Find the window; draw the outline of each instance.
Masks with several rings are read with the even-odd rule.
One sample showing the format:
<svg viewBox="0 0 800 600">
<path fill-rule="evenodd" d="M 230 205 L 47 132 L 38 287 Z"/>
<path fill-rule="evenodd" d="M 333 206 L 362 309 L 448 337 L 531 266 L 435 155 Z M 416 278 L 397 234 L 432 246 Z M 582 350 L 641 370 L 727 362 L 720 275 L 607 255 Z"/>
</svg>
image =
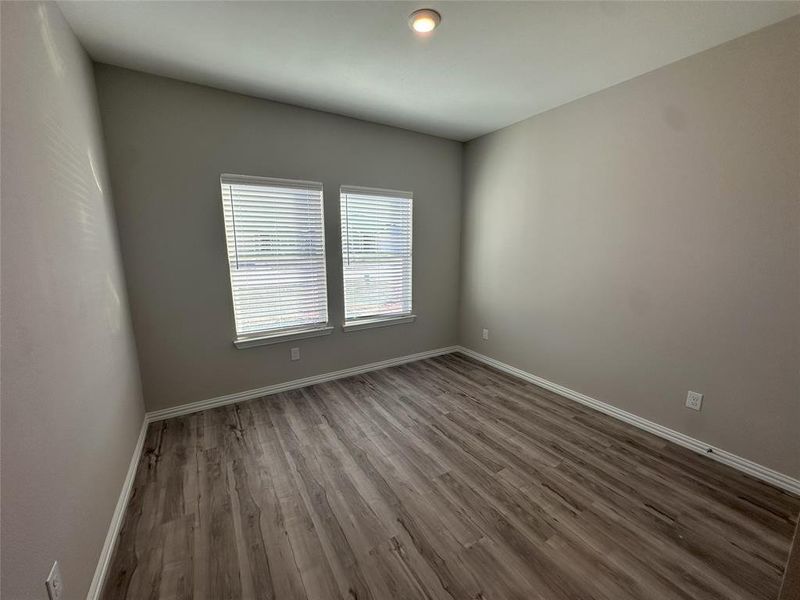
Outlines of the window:
<svg viewBox="0 0 800 600">
<path fill-rule="evenodd" d="M 323 218 L 322 183 L 252 177 L 224 174 L 220 178 L 236 332 L 236 346 L 243 347 L 295 337 L 307 337 L 329 333 L 332 328 L 327 327 L 328 317 Z"/>
<path fill-rule="evenodd" d="M 345 311 L 345 329 L 366 327 L 413 320 L 412 309 L 412 194 L 407 192 L 344 186 L 340 189 Z"/>
</svg>

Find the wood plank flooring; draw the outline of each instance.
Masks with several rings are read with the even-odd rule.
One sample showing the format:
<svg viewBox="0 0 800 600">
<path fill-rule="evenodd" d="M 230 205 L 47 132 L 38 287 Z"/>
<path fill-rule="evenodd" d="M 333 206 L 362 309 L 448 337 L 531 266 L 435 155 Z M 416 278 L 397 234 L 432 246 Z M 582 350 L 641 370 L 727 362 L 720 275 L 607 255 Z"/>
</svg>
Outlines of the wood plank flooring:
<svg viewBox="0 0 800 600">
<path fill-rule="evenodd" d="M 799 499 L 672 444 L 457 354 L 426 360 L 151 424 L 121 533 L 103 593 L 104 599 L 417 599 L 634 600 L 651 599 L 776 599 L 800 503 Z"/>
</svg>

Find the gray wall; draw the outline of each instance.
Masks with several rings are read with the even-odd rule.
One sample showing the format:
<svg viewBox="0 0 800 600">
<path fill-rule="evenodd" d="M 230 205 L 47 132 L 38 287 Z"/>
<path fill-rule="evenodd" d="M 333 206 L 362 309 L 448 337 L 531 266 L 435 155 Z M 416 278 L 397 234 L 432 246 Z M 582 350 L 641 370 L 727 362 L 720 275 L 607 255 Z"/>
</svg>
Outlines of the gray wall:
<svg viewBox="0 0 800 600">
<path fill-rule="evenodd" d="M 461 160 L 463 145 L 451 141 L 99 64 L 95 70 L 99 97 L 147 408 L 154 410 L 457 343 Z M 414 311 L 418 316 L 416 323 L 347 333 L 338 328 L 331 336 L 239 350 L 232 345 L 234 330 L 218 176 L 223 172 L 324 182 L 330 321 L 338 326 L 343 320 L 338 188 L 342 183 L 414 191 Z M 290 362 L 289 347 L 301 347 L 302 360 Z"/>
<path fill-rule="evenodd" d="M 467 347 L 793 476 L 800 476 L 800 162 L 800 18 L 794 18 L 470 142 L 465 152 L 461 335 Z M 689 410 L 682 405 L 689 389 L 706 394 L 702 413 Z M 481 340 L 481 327 L 490 329 L 490 340 Z"/>
<path fill-rule="evenodd" d="M 143 404 L 107 177 L 91 64 L 54 4 L 2 2 L 2 343 L 2 598 L 15 599 L 46 598 L 44 581 L 54 560 L 60 561 L 67 599 L 86 596 L 142 423 Z"/>
</svg>

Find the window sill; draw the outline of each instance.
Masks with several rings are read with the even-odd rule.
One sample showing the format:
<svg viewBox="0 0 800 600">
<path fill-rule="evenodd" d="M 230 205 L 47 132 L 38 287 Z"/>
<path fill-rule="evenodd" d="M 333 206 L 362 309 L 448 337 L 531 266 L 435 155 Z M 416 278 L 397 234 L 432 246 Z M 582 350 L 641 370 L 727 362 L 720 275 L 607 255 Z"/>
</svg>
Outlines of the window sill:
<svg viewBox="0 0 800 600">
<path fill-rule="evenodd" d="M 399 324 L 410 323 L 416 320 L 416 314 L 393 317 L 386 317 L 347 322 L 342 325 L 342 329 L 346 332 L 354 331 L 373 328 L 390 326 Z"/>
<path fill-rule="evenodd" d="M 292 330 L 274 334 L 261 335 L 256 337 L 240 338 L 233 341 L 234 345 L 239 349 L 249 348 L 251 347 L 274 344 L 292 340 L 309 338 L 323 336 L 331 334 L 334 328 L 331 326 L 318 327 Z"/>
</svg>

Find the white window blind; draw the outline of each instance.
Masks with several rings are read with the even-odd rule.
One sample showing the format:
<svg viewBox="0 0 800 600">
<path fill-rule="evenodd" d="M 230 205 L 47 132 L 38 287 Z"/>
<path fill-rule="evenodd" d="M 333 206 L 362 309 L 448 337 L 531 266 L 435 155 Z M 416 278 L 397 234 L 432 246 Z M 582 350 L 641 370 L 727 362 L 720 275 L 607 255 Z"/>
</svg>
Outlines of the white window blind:
<svg viewBox="0 0 800 600">
<path fill-rule="evenodd" d="M 252 177 L 224 174 L 220 177 L 237 340 L 326 325 L 328 320 L 323 218 L 322 183 Z"/>
<path fill-rule="evenodd" d="M 340 189 L 345 308 L 345 322 L 352 322 L 357 320 L 410 315 L 412 308 L 412 193 L 345 186 Z"/>
</svg>

